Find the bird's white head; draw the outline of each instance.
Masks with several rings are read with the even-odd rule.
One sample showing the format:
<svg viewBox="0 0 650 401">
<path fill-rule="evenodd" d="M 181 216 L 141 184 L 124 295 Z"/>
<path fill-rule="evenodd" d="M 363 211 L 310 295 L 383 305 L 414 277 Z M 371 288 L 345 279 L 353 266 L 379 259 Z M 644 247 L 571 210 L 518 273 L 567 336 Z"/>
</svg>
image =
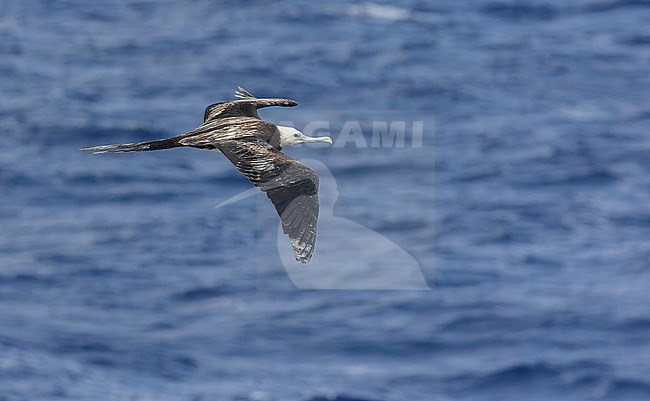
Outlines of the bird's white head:
<svg viewBox="0 0 650 401">
<path fill-rule="evenodd" d="M 301 132 L 293 127 L 281 126 L 278 125 L 277 127 L 280 133 L 280 147 L 285 148 L 297 144 L 303 143 L 324 142 L 332 144 L 332 140 L 329 136 L 319 137 L 310 137 L 305 135 Z"/>
</svg>

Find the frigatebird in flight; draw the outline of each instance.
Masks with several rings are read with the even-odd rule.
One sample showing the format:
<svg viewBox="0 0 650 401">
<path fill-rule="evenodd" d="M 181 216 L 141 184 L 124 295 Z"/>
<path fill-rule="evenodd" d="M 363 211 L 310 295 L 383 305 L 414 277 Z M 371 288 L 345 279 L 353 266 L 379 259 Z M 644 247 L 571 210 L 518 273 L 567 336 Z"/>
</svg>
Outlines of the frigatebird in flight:
<svg viewBox="0 0 650 401">
<path fill-rule="evenodd" d="M 319 212 L 318 195 L 318 177 L 315 171 L 282 153 L 282 149 L 296 144 L 312 142 L 325 142 L 332 144 L 331 137 L 309 137 L 293 127 L 280 126 L 260 119 L 256 109 L 273 106 L 292 107 L 299 105 L 294 100 L 279 98 L 257 98 L 239 86 L 234 95 L 239 99 L 212 104 L 205 109 L 203 123 L 198 127 L 184 134 L 166 139 L 144 142 L 86 147 L 80 150 L 96 153 L 116 153 L 160 150 L 178 147 L 190 147 L 220 152 L 224 154 L 247 179 L 267 195 L 274 205 L 280 217 L 284 233 L 289 236 L 296 260 L 305 263 L 311 259 L 315 246 L 317 222 Z"/>
</svg>

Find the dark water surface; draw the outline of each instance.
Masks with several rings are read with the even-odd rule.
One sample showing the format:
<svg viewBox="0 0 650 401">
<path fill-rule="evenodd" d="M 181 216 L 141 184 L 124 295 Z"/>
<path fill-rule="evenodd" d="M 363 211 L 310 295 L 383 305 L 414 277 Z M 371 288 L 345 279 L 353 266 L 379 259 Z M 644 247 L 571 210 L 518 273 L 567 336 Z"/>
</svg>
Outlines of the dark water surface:
<svg viewBox="0 0 650 401">
<path fill-rule="evenodd" d="M 0 7 L 0 400 L 70 400 L 650 400 L 650 135 L 650 3 L 630 0 L 424 2 L 331 2 L 101 1 L 6 1 Z M 184 132 L 199 124 L 205 105 L 230 97 L 237 83 L 260 96 L 287 96 L 300 101 L 300 108 L 261 111 L 270 121 L 330 120 L 334 138 L 342 121 L 360 119 L 363 126 L 386 115 L 426 121 L 423 148 L 303 147 L 287 151 L 292 157 L 322 160 L 335 177 L 339 196 L 334 214 L 379 233 L 416 259 L 433 291 L 304 291 L 293 288 L 273 247 L 277 222 L 259 211 L 253 198 L 217 210 L 213 206 L 251 186 L 222 156 L 190 149 L 123 155 L 89 156 L 76 151 L 83 146 L 158 138 Z"/>
</svg>

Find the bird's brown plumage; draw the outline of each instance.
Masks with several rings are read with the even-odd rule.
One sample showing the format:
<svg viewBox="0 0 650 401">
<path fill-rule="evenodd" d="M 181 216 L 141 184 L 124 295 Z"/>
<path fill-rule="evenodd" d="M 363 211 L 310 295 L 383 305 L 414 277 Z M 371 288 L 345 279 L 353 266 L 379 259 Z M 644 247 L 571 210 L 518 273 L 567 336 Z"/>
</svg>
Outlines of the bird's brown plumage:
<svg viewBox="0 0 650 401">
<path fill-rule="evenodd" d="M 156 150 L 185 146 L 222 152 L 247 179 L 266 194 L 274 205 L 281 220 L 284 233 L 290 238 L 296 260 L 307 263 L 313 254 L 316 237 L 316 225 L 319 211 L 318 198 L 318 177 L 315 171 L 280 152 L 280 132 L 275 124 L 261 120 L 256 110 L 260 108 L 274 106 L 292 107 L 299 104 L 291 99 L 274 98 L 268 99 L 259 99 L 239 87 L 236 95 L 239 99 L 210 105 L 205 110 L 203 123 L 197 128 L 176 137 L 154 141 L 112 145 L 95 146 L 82 149 L 96 153 L 117 153 Z"/>
</svg>

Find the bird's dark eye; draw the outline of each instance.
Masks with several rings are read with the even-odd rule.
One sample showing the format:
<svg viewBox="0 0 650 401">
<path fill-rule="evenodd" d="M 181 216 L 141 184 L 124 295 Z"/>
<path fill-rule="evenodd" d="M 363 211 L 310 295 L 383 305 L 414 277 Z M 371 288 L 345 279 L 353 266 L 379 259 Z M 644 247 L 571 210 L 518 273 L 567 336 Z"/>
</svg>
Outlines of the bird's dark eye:
<svg viewBox="0 0 650 401">
<path fill-rule="evenodd" d="M 297 138 L 299 137 L 299 134 L 294 134 L 294 137 Z"/>
</svg>

